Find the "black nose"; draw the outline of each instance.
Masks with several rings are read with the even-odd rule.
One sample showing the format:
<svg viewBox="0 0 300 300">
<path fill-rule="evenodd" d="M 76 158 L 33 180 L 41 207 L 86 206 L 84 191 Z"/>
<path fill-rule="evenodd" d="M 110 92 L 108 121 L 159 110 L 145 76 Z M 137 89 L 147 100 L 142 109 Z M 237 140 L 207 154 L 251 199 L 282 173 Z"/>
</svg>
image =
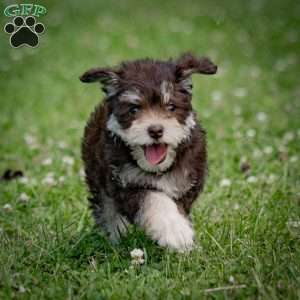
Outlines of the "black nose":
<svg viewBox="0 0 300 300">
<path fill-rule="evenodd" d="M 162 137 L 163 135 L 163 133 L 164 129 L 162 125 L 156 124 L 157 125 L 152 125 L 148 127 L 148 132 L 150 136 L 151 137 L 155 139 L 158 139 Z"/>
</svg>

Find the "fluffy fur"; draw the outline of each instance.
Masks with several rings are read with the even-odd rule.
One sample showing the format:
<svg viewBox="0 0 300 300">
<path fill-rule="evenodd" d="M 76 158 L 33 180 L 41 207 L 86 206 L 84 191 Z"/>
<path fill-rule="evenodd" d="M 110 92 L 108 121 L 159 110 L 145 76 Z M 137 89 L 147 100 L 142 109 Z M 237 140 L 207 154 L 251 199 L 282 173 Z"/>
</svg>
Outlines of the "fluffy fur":
<svg viewBox="0 0 300 300">
<path fill-rule="evenodd" d="M 125 233 L 129 223 L 134 223 L 142 227 L 148 235 L 160 245 L 181 251 L 192 249 L 194 235 L 192 226 L 188 217 L 193 203 L 203 188 L 207 166 L 205 133 L 196 118 L 196 114 L 192 108 L 192 84 L 191 77 L 192 73 L 214 74 L 218 68 L 207 58 L 198 58 L 190 54 L 185 54 L 176 60 L 160 61 L 146 59 L 123 63 L 116 68 L 98 68 L 89 70 L 80 77 L 83 82 L 99 81 L 106 95 L 105 99 L 96 107 L 86 126 L 82 146 L 82 155 L 85 167 L 86 179 L 89 188 L 91 206 L 97 223 L 115 243 Z M 148 154 L 159 156 L 153 160 Z M 158 148 L 160 153 L 153 151 Z"/>
</svg>

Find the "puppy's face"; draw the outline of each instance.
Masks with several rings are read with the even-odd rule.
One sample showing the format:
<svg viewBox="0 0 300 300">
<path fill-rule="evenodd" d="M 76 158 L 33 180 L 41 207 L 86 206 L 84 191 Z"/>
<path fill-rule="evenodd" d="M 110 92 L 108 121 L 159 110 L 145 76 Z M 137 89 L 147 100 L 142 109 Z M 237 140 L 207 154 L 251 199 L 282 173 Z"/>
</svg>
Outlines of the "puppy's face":
<svg viewBox="0 0 300 300">
<path fill-rule="evenodd" d="M 106 100 L 109 107 L 110 114 L 107 124 L 107 129 L 118 136 L 130 147 L 132 155 L 139 167 L 148 172 L 162 172 L 168 169 L 174 161 L 178 145 L 188 139 L 195 123 L 191 102 L 192 94 L 192 88 L 191 73 L 215 74 L 217 68 L 209 59 L 205 58 L 198 59 L 189 54 L 181 56 L 177 61 L 170 61 L 166 62 L 149 60 L 141 60 L 122 64 L 117 70 L 109 69 L 93 69 L 85 73 L 80 79 L 85 82 L 100 81 L 107 96 Z"/>
<path fill-rule="evenodd" d="M 108 129 L 122 138 L 125 143 L 131 148 L 133 157 L 141 168 L 147 171 L 154 172 L 163 171 L 170 167 L 174 160 L 177 146 L 185 139 L 189 137 L 191 130 L 195 124 L 193 117 L 191 103 L 191 97 L 173 82 L 164 80 L 156 86 L 154 86 L 150 89 L 146 86 L 138 88 L 136 87 L 129 88 L 120 94 L 112 106 L 112 111 L 107 126 Z"/>
</svg>

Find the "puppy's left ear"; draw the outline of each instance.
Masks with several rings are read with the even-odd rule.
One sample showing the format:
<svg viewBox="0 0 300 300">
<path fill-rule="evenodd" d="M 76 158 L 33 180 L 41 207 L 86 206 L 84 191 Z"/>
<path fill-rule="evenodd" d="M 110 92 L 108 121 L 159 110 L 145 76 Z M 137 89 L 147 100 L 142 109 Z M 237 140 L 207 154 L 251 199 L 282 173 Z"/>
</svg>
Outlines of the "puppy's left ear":
<svg viewBox="0 0 300 300">
<path fill-rule="evenodd" d="M 81 81 L 85 83 L 97 82 L 97 81 L 101 83 L 102 85 L 102 90 L 109 96 L 116 94 L 120 86 L 120 78 L 118 73 L 119 72 L 110 68 L 94 68 L 85 72 L 80 78 Z"/>
<path fill-rule="evenodd" d="M 206 57 L 202 57 L 198 58 L 190 53 L 186 53 L 181 56 L 175 61 L 175 74 L 177 83 L 181 86 L 181 90 L 189 94 L 192 94 L 192 82 L 191 75 L 195 73 L 211 75 L 209 74 L 215 74 L 217 71 L 217 67 L 210 59 Z"/>
<path fill-rule="evenodd" d="M 207 57 L 195 57 L 193 54 L 189 53 L 185 53 L 176 60 L 176 75 L 179 79 L 180 77 L 185 78 L 195 73 L 196 73 L 209 75 L 214 74 L 217 72 L 217 66 Z"/>
</svg>

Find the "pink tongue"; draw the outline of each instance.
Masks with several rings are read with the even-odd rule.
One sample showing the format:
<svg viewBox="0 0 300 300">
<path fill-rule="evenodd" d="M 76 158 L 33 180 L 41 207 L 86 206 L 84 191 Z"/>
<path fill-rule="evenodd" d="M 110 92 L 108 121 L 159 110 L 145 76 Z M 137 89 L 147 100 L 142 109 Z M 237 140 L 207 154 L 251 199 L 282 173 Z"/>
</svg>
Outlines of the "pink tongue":
<svg viewBox="0 0 300 300">
<path fill-rule="evenodd" d="M 167 146 L 163 144 L 152 144 L 154 145 L 146 146 L 145 147 L 145 155 L 147 160 L 150 164 L 155 165 L 159 164 L 166 156 L 167 150 Z"/>
</svg>

